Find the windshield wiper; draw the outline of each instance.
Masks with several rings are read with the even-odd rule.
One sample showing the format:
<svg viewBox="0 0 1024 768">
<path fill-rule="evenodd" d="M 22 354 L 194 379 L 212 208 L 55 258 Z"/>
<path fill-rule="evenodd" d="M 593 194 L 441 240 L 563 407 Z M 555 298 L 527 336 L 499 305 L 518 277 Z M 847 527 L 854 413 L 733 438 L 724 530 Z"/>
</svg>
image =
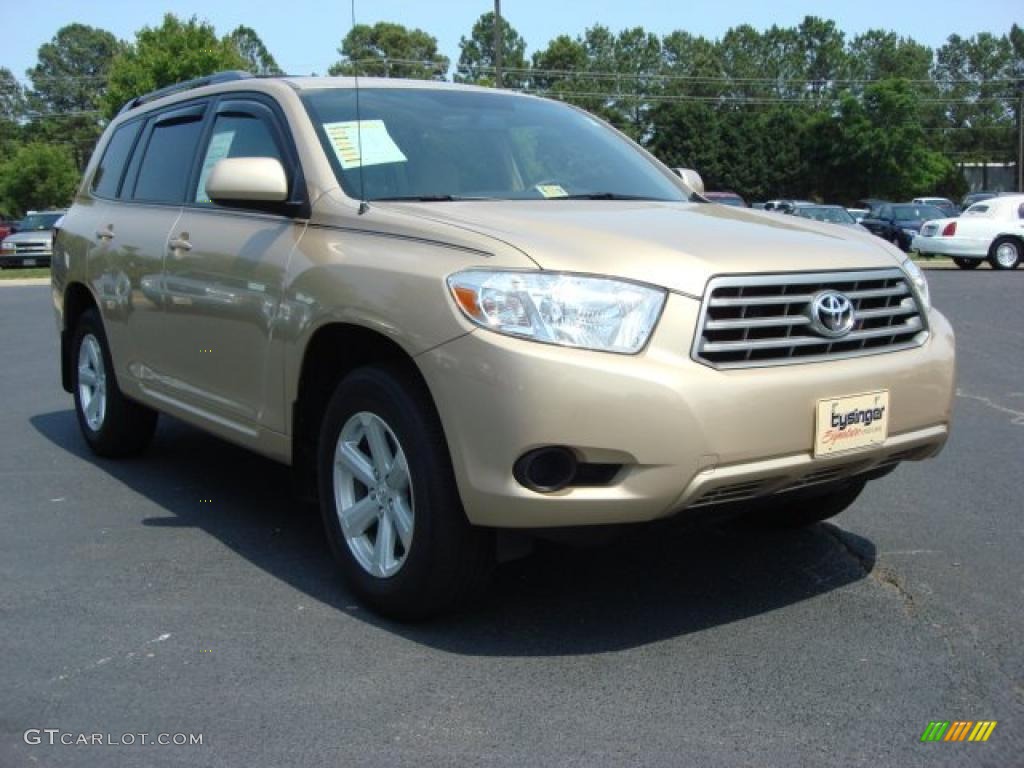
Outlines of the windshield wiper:
<svg viewBox="0 0 1024 768">
<path fill-rule="evenodd" d="M 392 196 L 372 198 L 369 202 L 444 202 L 463 201 L 484 200 L 491 199 L 484 197 L 465 197 L 446 194 L 439 194 L 435 195 L 418 195 Z"/>
<path fill-rule="evenodd" d="M 611 192 L 597 192 L 595 193 L 572 194 L 560 196 L 553 196 L 547 199 L 554 200 L 633 200 L 656 201 L 667 201 L 660 198 L 654 198 L 646 196 L 630 195 L 622 194 Z"/>
</svg>

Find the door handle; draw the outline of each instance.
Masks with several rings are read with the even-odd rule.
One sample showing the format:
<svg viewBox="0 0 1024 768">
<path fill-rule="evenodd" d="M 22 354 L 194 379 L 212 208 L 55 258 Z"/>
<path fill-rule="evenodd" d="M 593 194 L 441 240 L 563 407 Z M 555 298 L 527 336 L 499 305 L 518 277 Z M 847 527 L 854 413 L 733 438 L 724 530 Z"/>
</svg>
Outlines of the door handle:
<svg viewBox="0 0 1024 768">
<path fill-rule="evenodd" d="M 173 238 L 168 243 L 168 249 L 175 250 L 190 251 L 193 246 L 186 238 Z"/>
<path fill-rule="evenodd" d="M 115 236 L 112 227 L 104 230 L 97 230 L 95 233 L 96 237 L 102 240 L 112 240 Z"/>
</svg>

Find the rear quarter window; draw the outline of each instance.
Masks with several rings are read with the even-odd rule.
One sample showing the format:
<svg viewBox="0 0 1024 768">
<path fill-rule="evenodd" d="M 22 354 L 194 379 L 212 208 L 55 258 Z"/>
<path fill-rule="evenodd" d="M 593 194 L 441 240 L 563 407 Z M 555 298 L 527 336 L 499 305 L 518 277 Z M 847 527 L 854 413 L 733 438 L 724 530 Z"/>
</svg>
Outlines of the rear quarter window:
<svg viewBox="0 0 1024 768">
<path fill-rule="evenodd" d="M 141 121 L 136 121 L 119 126 L 115 130 L 105 149 L 92 181 L 92 190 L 97 196 L 109 198 L 117 197 L 122 177 L 133 147 L 142 125 Z"/>
</svg>

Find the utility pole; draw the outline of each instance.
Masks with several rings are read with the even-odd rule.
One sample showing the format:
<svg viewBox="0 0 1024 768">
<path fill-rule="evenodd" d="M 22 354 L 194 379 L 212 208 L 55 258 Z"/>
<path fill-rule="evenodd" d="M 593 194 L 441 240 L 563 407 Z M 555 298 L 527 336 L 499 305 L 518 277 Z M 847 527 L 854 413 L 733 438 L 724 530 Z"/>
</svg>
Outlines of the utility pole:
<svg viewBox="0 0 1024 768">
<path fill-rule="evenodd" d="M 495 69 L 495 83 L 497 88 L 503 88 L 502 75 L 502 62 L 503 42 L 500 0 L 495 0 L 494 7 L 494 45 L 495 55 L 494 59 Z"/>
<path fill-rule="evenodd" d="M 1017 176 L 1018 192 L 1024 193 L 1024 79 L 1018 81 L 1018 87 L 1019 93 L 1017 114 L 1018 132 Z"/>
</svg>

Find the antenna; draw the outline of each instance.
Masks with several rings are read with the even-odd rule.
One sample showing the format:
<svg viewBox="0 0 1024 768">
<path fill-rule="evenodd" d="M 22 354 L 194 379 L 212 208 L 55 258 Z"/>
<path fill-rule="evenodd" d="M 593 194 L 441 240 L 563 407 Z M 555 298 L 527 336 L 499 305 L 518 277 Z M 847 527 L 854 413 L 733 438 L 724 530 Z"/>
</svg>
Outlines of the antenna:
<svg viewBox="0 0 1024 768">
<path fill-rule="evenodd" d="M 355 98 L 356 112 L 357 144 L 359 159 L 359 171 L 360 203 L 358 211 L 359 216 L 365 213 L 370 209 L 367 200 L 366 202 L 363 156 L 363 151 L 361 139 L 361 120 L 359 86 L 359 76 L 358 71 L 359 63 L 357 59 L 354 63 L 353 71 L 355 82 Z M 351 0 L 351 23 L 353 30 L 356 25 L 355 6 L 355 0 Z"/>
</svg>

